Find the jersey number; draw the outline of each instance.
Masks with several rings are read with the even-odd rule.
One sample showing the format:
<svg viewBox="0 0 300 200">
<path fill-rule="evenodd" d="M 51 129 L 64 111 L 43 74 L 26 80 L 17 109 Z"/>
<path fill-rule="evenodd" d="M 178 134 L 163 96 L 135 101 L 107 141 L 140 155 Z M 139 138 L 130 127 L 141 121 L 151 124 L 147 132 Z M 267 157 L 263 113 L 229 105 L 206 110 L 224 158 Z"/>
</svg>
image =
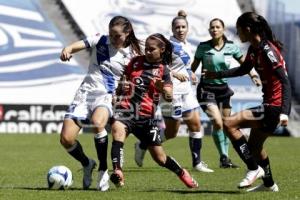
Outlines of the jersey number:
<svg viewBox="0 0 300 200">
<path fill-rule="evenodd" d="M 157 129 L 154 129 L 150 130 L 151 135 L 153 135 L 152 141 L 155 142 L 153 141 L 157 141 L 155 140 L 161 141 L 160 135 L 158 134 L 158 130 Z"/>
</svg>

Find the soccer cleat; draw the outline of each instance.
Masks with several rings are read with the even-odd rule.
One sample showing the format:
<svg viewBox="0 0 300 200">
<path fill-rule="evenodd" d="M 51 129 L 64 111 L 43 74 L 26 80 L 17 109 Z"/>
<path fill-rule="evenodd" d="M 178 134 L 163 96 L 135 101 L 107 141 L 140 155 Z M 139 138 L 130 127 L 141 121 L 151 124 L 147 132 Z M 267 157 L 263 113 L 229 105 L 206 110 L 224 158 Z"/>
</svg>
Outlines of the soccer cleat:
<svg viewBox="0 0 300 200">
<path fill-rule="evenodd" d="M 101 170 L 100 170 L 98 175 L 97 184 L 96 186 L 97 190 L 103 191 L 107 191 L 109 188 L 109 177 L 108 170 L 103 171 Z"/>
<path fill-rule="evenodd" d="M 120 187 L 124 186 L 124 178 L 122 170 L 118 169 L 115 169 L 113 173 L 111 174 L 110 179 L 115 185 L 116 187 Z"/>
<path fill-rule="evenodd" d="M 83 189 L 88 189 L 90 186 L 92 182 L 92 172 L 96 165 L 96 163 L 93 159 L 89 159 L 89 163 L 88 165 L 83 167 Z"/>
<path fill-rule="evenodd" d="M 143 162 L 146 151 L 146 150 L 141 149 L 139 145 L 140 145 L 140 142 L 139 141 L 135 143 L 135 161 L 138 166 L 141 167 L 143 166 Z"/>
<path fill-rule="evenodd" d="M 239 168 L 239 166 L 234 164 L 227 156 L 223 155 L 222 155 L 220 159 L 220 168 Z"/>
<path fill-rule="evenodd" d="M 275 192 L 279 192 L 279 188 L 277 184 L 275 183 L 274 182 L 273 186 L 269 187 L 267 187 L 263 184 L 257 186 L 249 189 L 248 188 L 247 192 L 257 192 L 264 191 Z"/>
<path fill-rule="evenodd" d="M 179 177 L 182 182 L 189 188 L 197 188 L 198 186 L 198 185 L 197 181 L 193 179 L 193 178 L 186 169 L 183 169 L 182 173 Z"/>
<path fill-rule="evenodd" d="M 194 165 L 194 170 L 198 170 L 197 171 L 209 173 L 213 172 L 215 171 L 207 167 L 209 166 L 203 161 L 202 161 L 199 163 L 195 166 Z"/>
<path fill-rule="evenodd" d="M 263 177 L 265 174 L 263 169 L 259 166 L 258 165 L 258 169 L 254 170 L 248 170 L 246 174 L 246 177 L 239 183 L 238 188 L 245 188 L 250 186 L 259 178 Z"/>
</svg>

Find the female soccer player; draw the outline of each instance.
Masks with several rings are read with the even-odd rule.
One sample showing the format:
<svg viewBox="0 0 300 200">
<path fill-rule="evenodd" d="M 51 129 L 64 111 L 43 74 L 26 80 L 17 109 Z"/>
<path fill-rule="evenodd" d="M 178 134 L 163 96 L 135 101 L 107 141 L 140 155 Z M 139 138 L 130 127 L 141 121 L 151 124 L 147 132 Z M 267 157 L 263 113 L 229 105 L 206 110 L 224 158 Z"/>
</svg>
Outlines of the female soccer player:
<svg viewBox="0 0 300 200">
<path fill-rule="evenodd" d="M 202 77 L 197 89 L 197 98 L 203 110 L 209 117 L 212 120 L 213 128 L 212 136 L 219 153 L 220 159 L 220 168 L 237 168 L 238 166 L 232 163 L 228 156 L 229 140 L 223 131 L 223 116 L 226 117 L 230 116 L 231 110 L 230 99 L 234 92 L 229 87 L 227 83 L 227 79 L 222 78 L 214 79 L 209 79 Z M 212 39 L 205 42 L 202 42 L 198 45 L 192 65 L 192 71 L 195 72 L 202 61 L 202 70 L 206 70 L 218 72 L 229 69 L 232 57 L 240 63 L 244 62 L 243 56 L 238 46 L 231 41 L 228 40 L 224 34 L 224 30 L 225 26 L 223 21 L 218 18 L 210 20 L 209 28 L 209 32 L 212 38 Z M 260 84 L 257 75 L 251 74 L 252 81 L 258 85 Z"/>
<path fill-rule="evenodd" d="M 217 72 L 205 72 L 204 75 L 208 78 L 219 78 L 240 76 L 246 74 L 254 67 L 258 73 L 262 82 L 263 102 L 261 106 L 249 109 L 239 112 L 224 120 L 224 127 L 236 151 L 247 166 L 248 170 L 245 178 L 239 183 L 238 188 L 244 188 L 253 184 L 256 179 L 262 177 L 264 183 L 247 191 L 270 191 L 277 192 L 279 189 L 272 176 L 269 159 L 263 145 L 268 136 L 272 134 L 279 125 L 284 126 L 288 125 L 288 116 L 290 112 L 291 104 L 291 89 L 285 66 L 285 62 L 281 54 L 282 43 L 275 38 L 267 21 L 261 16 L 252 12 L 246 12 L 239 17 L 236 24 L 237 34 L 242 42 L 250 42 L 250 44 L 245 61 L 240 67 L 234 68 L 229 70 Z M 252 128 L 248 142 L 239 129 L 241 128 Z"/>
<path fill-rule="evenodd" d="M 157 125 L 157 121 L 154 116 L 160 97 L 160 92 L 166 101 L 172 102 L 172 83 L 170 77 L 170 70 L 165 66 L 171 64 L 172 60 L 172 45 L 162 34 L 153 34 L 146 39 L 145 50 L 145 56 L 141 56 L 133 58 L 125 70 L 126 80 L 123 84 L 123 95 L 116 106 L 116 111 L 114 116 L 115 120 L 112 125 L 112 134 L 113 138 L 111 154 L 112 163 L 114 171 L 111 175 L 110 179 L 118 187 L 124 185 L 124 178 L 122 170 L 123 147 L 127 134 L 132 133 L 144 144 L 146 145 L 153 159 L 161 166 L 173 171 L 187 187 L 192 188 L 198 187 L 198 183 L 193 179 L 186 169 L 181 168 L 175 159 L 166 155 L 161 145 L 161 139 Z"/>
<path fill-rule="evenodd" d="M 81 144 L 76 138 L 84 123 L 91 123 L 94 125 L 95 135 L 94 140 L 99 162 L 99 174 L 96 188 L 102 191 L 106 191 L 109 187 L 109 177 L 107 167 L 107 150 L 108 138 L 105 126 L 108 120 L 112 115 L 112 98 L 114 94 L 117 83 L 123 73 L 125 67 L 133 56 L 141 54 L 140 44 L 139 40 L 135 37 L 131 22 L 127 18 L 120 16 L 113 17 L 109 24 L 109 35 L 96 35 L 74 43 L 64 48 L 61 53 L 60 59 L 67 62 L 72 56 L 72 54 L 87 48 L 92 48 L 92 53 L 88 72 L 76 94 L 74 99 L 67 112 L 63 124 L 60 141 L 70 155 L 80 162 L 83 167 L 83 189 L 89 189 L 92 179 L 92 172 L 95 167 L 96 163 L 93 159 L 88 158 L 83 151 Z"/>
<path fill-rule="evenodd" d="M 174 78 L 172 79 L 173 85 L 173 99 L 172 103 L 167 102 L 162 99 L 160 104 L 164 121 L 166 126 L 165 130 L 161 132 L 162 140 L 167 140 L 176 137 L 181 123 L 181 117 L 186 124 L 189 130 L 189 142 L 192 158 L 192 164 L 195 170 L 203 172 L 213 172 L 213 170 L 208 168 L 207 164 L 201 160 L 201 154 L 200 154 L 202 143 L 203 132 L 201 132 L 201 127 L 199 109 L 198 111 L 199 105 L 192 89 L 190 76 L 193 75 L 190 68 L 192 55 L 191 51 L 191 47 L 186 38 L 188 31 L 188 22 L 186 18 L 187 14 L 181 9 L 178 14 L 172 21 L 172 28 L 173 36 L 171 36 L 170 40 L 174 47 L 172 57 L 172 65 L 170 65 L 171 73 Z M 142 166 L 146 147 L 138 142 L 135 145 L 135 160 L 138 166 Z"/>
</svg>

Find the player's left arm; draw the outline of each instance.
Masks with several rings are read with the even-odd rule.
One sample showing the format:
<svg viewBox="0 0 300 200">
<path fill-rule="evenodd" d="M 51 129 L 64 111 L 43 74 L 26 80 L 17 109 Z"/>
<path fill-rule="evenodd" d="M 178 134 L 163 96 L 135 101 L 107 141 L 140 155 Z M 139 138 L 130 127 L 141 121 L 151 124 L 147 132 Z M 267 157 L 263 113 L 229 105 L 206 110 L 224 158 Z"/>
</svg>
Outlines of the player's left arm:
<svg viewBox="0 0 300 200">
<path fill-rule="evenodd" d="M 275 70 L 275 74 L 281 83 L 282 85 L 282 108 L 280 116 L 280 124 L 284 126 L 286 126 L 288 123 L 288 116 L 290 112 L 291 106 L 291 97 L 292 99 L 291 92 L 291 88 L 287 73 L 283 67 L 281 66 L 282 67 L 277 67 Z"/>
<path fill-rule="evenodd" d="M 280 125 L 285 126 L 288 124 L 288 116 L 290 112 L 291 106 L 291 88 L 287 72 L 285 68 L 285 63 L 279 51 L 274 48 L 274 47 L 267 44 L 264 46 L 264 50 L 265 56 L 267 60 L 273 69 L 275 73 L 275 75 L 278 79 L 282 85 L 282 108 L 280 116 Z"/>
</svg>

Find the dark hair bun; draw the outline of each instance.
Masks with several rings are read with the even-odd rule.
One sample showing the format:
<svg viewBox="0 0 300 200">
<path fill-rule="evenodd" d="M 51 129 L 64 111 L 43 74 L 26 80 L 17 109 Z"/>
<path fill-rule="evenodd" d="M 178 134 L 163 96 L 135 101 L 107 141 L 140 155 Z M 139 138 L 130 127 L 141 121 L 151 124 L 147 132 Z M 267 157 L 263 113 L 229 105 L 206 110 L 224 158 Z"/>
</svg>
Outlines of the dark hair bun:
<svg viewBox="0 0 300 200">
<path fill-rule="evenodd" d="M 187 15 L 186 12 L 183 10 L 179 10 L 177 15 L 183 17 L 185 17 L 186 19 Z"/>
</svg>

